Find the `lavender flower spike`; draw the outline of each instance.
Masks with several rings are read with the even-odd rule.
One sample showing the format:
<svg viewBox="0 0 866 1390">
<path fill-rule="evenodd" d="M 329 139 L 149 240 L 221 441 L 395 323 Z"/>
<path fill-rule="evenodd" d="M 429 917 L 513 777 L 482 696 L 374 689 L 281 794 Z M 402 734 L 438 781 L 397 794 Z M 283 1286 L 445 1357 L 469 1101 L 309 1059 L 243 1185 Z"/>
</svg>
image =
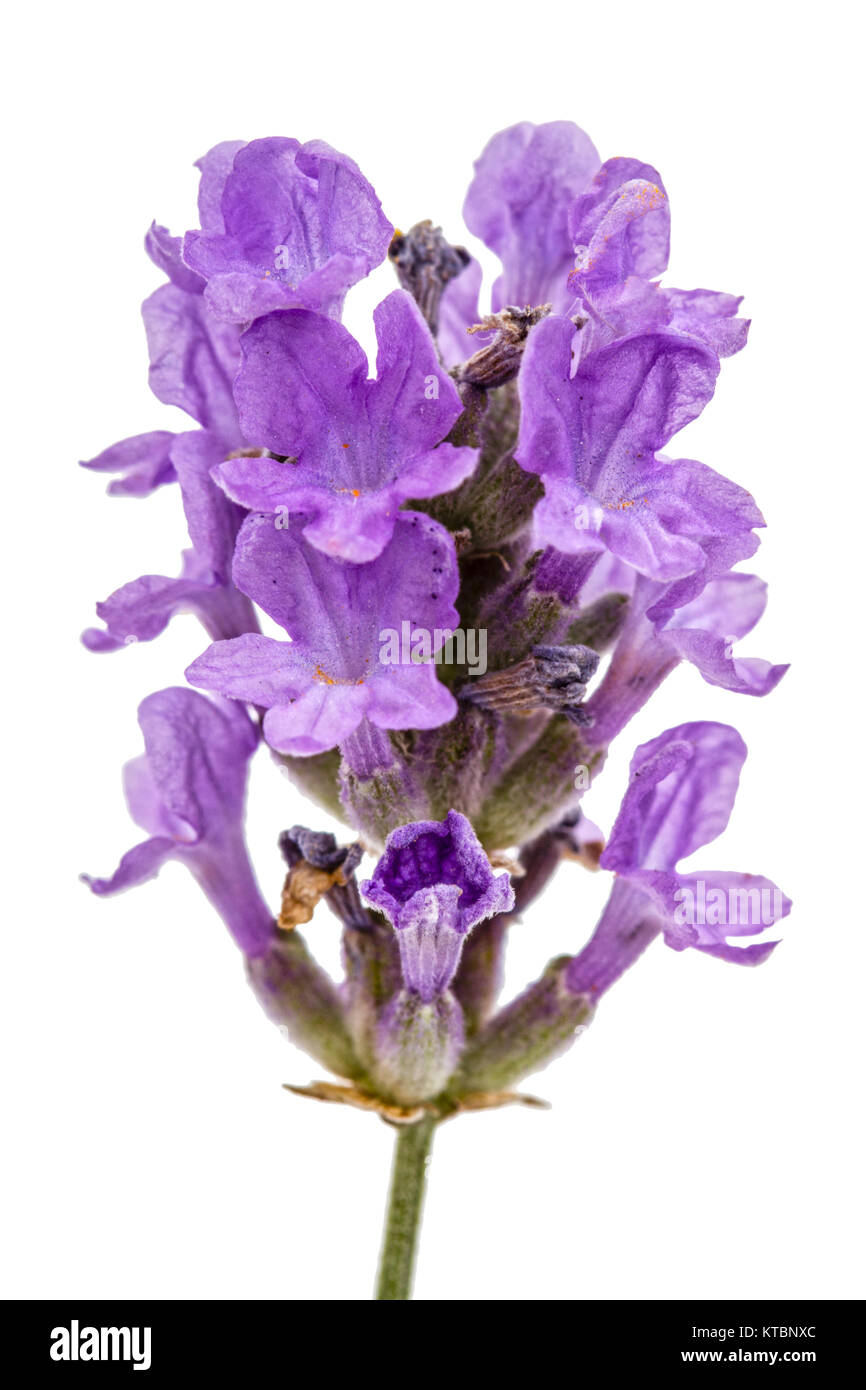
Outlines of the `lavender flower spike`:
<svg viewBox="0 0 866 1390">
<path fill-rule="evenodd" d="M 257 744 L 256 730 L 243 710 L 234 705 L 219 706 L 189 689 L 171 688 L 149 695 L 139 707 L 139 721 L 145 740 L 145 754 L 126 765 L 124 771 L 125 791 L 131 815 L 150 837 L 126 853 L 110 879 L 82 876 L 96 895 L 107 896 L 152 879 L 166 861 L 174 859 L 185 863 L 225 922 L 238 946 L 251 958 L 266 952 L 274 924 L 257 886 L 244 843 L 242 826 L 248 762 Z"/>
<path fill-rule="evenodd" d="M 719 723 L 698 722 L 675 727 L 638 748 L 631 762 L 629 786 L 599 865 L 618 874 L 609 902 L 590 942 L 570 963 L 566 982 L 573 991 L 597 997 L 633 962 L 655 936 L 662 934 L 667 944 L 678 951 L 690 947 L 733 963 L 755 965 L 767 959 L 778 942 L 762 942 L 740 948 L 726 939 L 759 934 L 789 913 L 791 901 L 768 879 L 752 874 L 729 872 L 678 873 L 677 863 L 716 838 L 728 823 L 747 749 L 735 729 Z"/>
<path fill-rule="evenodd" d="M 249 509 L 305 517 L 305 538 L 320 550 L 358 563 L 376 559 L 390 538 L 398 509 L 407 499 L 431 497 L 455 488 L 474 468 L 478 451 L 442 442 L 463 409 L 457 390 L 438 360 L 429 330 L 413 300 L 404 290 L 394 290 L 373 313 L 378 342 L 377 379 L 368 380 L 366 355 L 345 328 L 317 314 L 299 310 L 271 315 L 253 325 L 243 337 L 242 362 L 235 389 L 243 430 L 250 441 L 286 459 L 234 457 L 215 469 L 214 476 L 232 499 Z"/>
<path fill-rule="evenodd" d="M 339 314 L 346 291 L 384 259 L 393 232 L 372 187 L 352 160 L 319 140 L 302 145 L 294 139 L 273 136 L 238 147 L 220 145 L 202 161 L 201 231 L 188 231 L 183 242 L 183 262 L 207 281 L 205 299 L 216 317 L 241 324 L 274 310 L 302 307 L 333 315 Z"/>
<path fill-rule="evenodd" d="M 742 965 L 766 960 L 790 902 L 768 878 L 737 872 L 692 872 L 690 856 L 727 825 L 746 749 L 737 731 L 721 723 L 684 723 L 638 748 L 609 842 L 582 816 L 613 741 L 682 661 L 720 691 L 768 694 L 788 669 L 738 652 L 764 610 L 766 585 L 737 567 L 755 553 L 764 519 L 750 491 L 696 460 L 663 453 L 712 398 L 722 358 L 744 346 L 748 326 L 733 295 L 665 287 L 671 227 L 669 194 L 653 165 L 628 157 L 604 161 L 578 125 L 519 123 L 493 137 L 477 162 L 464 209 L 467 226 L 499 257 L 501 273 L 480 313 L 481 265 L 439 228 L 433 205 L 394 237 L 373 190 L 353 162 L 324 144 L 277 137 L 216 145 L 200 162 L 199 229 L 180 239 L 154 224 L 146 250 L 170 281 L 144 305 L 154 394 L 193 417 L 187 433 L 156 430 L 110 448 L 90 466 L 120 475 L 110 490 L 139 496 L 177 480 L 192 542 L 179 578 L 145 574 L 97 607 L 106 628 L 84 638 L 97 651 L 156 636 L 176 612 L 194 611 L 212 643 L 186 669 L 192 689 L 159 691 L 140 706 L 147 755 L 126 769 L 129 807 L 148 835 L 93 892 L 108 895 L 153 876 L 168 858 L 186 863 L 248 957 L 247 976 L 269 1015 L 333 1077 L 288 1090 L 378 1114 L 398 1132 L 377 1299 L 408 1299 L 427 1160 L 434 1128 L 460 1113 L 537 1100 L 512 1089 L 567 1049 L 594 1015 L 596 1001 L 655 939 Z M 246 774 L 259 729 L 282 773 L 350 830 L 344 849 L 328 831 L 271 830 L 289 868 L 276 921 L 258 891 L 241 832 Z M 611 894 L 591 938 L 567 939 L 539 977 L 500 1004 L 508 939 L 555 872 L 580 878 L 584 868 L 610 873 Z M 375 307 L 376 367 L 340 321 L 345 293 L 390 252 L 399 285 Z M 311 947 L 332 951 L 341 932 L 343 979 L 318 964 Z M 380 855 L 366 883 L 354 877 L 362 854 Z"/>
</svg>

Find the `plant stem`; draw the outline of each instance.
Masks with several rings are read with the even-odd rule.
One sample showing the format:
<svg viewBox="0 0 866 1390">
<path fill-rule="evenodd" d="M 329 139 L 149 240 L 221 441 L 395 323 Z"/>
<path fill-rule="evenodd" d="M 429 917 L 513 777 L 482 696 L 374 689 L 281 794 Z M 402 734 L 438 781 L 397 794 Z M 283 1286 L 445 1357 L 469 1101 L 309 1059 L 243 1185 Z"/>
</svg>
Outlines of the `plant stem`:
<svg viewBox="0 0 866 1390">
<path fill-rule="evenodd" d="M 396 1135 L 386 1217 L 375 1296 L 376 1300 L 397 1301 L 410 1299 L 418 1236 L 425 1192 L 427 1169 L 436 1119 L 426 1118 L 417 1123 L 399 1128 Z"/>
</svg>

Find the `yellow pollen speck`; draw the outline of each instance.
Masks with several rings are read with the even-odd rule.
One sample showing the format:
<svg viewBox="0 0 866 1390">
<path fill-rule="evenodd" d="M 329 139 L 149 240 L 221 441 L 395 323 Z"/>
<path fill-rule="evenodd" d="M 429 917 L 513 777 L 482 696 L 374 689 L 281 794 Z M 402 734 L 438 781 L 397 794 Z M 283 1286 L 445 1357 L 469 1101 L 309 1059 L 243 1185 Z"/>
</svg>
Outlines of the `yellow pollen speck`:
<svg viewBox="0 0 866 1390">
<path fill-rule="evenodd" d="M 353 680 L 342 680 L 329 676 L 323 669 L 321 665 L 317 665 L 314 672 L 314 680 L 319 683 L 322 683 L 333 686 L 342 685 L 354 685 L 359 686 L 365 683 L 363 677 Z"/>
</svg>

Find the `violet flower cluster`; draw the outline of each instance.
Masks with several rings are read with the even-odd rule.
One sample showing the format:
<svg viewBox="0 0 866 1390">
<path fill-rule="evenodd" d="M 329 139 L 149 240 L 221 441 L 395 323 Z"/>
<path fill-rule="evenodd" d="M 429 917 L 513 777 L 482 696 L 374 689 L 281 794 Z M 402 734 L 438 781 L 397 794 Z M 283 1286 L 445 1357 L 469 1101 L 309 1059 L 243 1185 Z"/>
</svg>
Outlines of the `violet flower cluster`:
<svg viewBox="0 0 866 1390">
<path fill-rule="evenodd" d="M 723 359 L 744 347 L 748 326 L 731 294 L 665 286 L 671 212 L 656 169 L 630 157 L 602 161 L 587 136 L 571 123 L 519 124 L 493 137 L 478 159 L 464 207 L 466 227 L 500 259 L 501 271 L 483 308 L 480 265 L 429 221 L 396 233 L 356 163 L 321 142 L 278 138 L 220 144 L 200 161 L 199 227 L 178 238 L 154 224 L 145 246 L 167 281 L 143 305 L 153 393 L 191 417 L 188 430 L 141 433 L 114 445 L 84 466 L 116 475 L 108 491 L 137 498 L 176 485 L 191 537 L 176 576 L 141 575 L 108 596 L 83 641 L 100 653 L 156 638 L 179 612 L 197 616 L 210 644 L 193 641 L 185 685 L 148 695 L 138 711 L 146 752 L 125 769 L 129 808 L 146 835 L 92 891 L 105 896 L 152 878 L 169 858 L 187 864 L 244 954 L 251 983 L 269 1014 L 335 1078 L 300 1090 L 374 1111 L 402 1126 L 515 1100 L 513 1086 L 569 1046 L 608 989 L 655 939 L 742 965 L 763 962 L 776 944 L 764 936 L 791 906 L 771 881 L 751 873 L 678 868 L 726 827 L 746 749 L 733 727 L 687 722 L 638 747 L 608 843 L 581 809 L 615 739 L 680 661 L 692 662 L 707 682 L 747 696 L 769 694 L 787 668 L 735 653 L 764 610 L 765 584 L 736 567 L 755 553 L 762 516 L 749 492 L 702 462 L 679 457 L 671 441 L 712 399 Z M 508 930 L 565 860 L 569 874 L 600 868 L 613 874 L 610 897 L 593 932 L 563 922 L 564 954 L 504 1008 L 497 1005 Z M 310 799 L 348 827 L 345 841 L 296 825 L 278 837 L 287 870 L 281 903 L 265 903 L 250 865 L 243 828 L 248 762 L 262 743 Z M 375 311 L 376 368 L 340 320 L 347 291 L 387 258 L 397 282 Z M 324 901 L 341 929 L 345 977 L 336 982 L 314 959 L 299 928 L 316 917 L 313 933 L 328 931 Z M 367 879 L 357 873 L 364 851 L 377 859 Z"/>
</svg>

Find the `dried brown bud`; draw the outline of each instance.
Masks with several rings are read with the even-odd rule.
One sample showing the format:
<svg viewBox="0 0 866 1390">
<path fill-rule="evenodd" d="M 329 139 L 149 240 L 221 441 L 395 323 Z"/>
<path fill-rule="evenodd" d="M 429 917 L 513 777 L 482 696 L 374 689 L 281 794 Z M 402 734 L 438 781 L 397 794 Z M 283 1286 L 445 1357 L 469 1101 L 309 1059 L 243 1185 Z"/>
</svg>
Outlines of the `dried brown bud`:
<svg viewBox="0 0 866 1390">
<path fill-rule="evenodd" d="M 468 333 L 495 333 L 494 339 L 453 371 L 457 380 L 489 390 L 506 383 L 517 375 L 530 329 L 550 314 L 553 306 L 549 303 L 534 307 L 527 305 L 523 308 L 510 306 L 495 314 L 486 316 L 480 323 L 469 328 Z"/>
<path fill-rule="evenodd" d="M 396 231 L 390 245 L 388 255 L 395 267 L 401 286 L 412 295 L 435 337 L 438 330 L 439 311 L 442 295 L 447 284 L 464 270 L 471 259 L 464 247 L 451 245 L 429 219 L 418 223 L 406 234 Z"/>
</svg>

